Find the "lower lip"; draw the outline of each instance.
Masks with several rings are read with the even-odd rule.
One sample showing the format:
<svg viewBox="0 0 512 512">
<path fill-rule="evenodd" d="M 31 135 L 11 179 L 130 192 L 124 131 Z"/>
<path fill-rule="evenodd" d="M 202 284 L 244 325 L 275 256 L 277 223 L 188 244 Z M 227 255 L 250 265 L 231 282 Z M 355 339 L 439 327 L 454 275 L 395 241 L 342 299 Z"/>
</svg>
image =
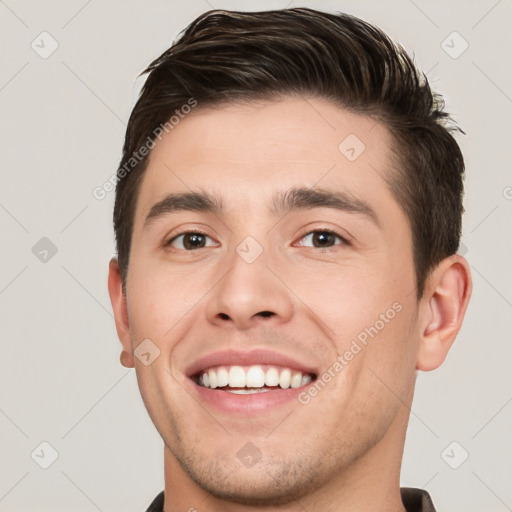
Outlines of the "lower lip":
<svg viewBox="0 0 512 512">
<path fill-rule="evenodd" d="M 295 400 L 298 404 L 298 395 L 305 390 L 308 386 L 302 386 L 298 388 L 278 389 L 266 392 L 262 392 L 249 394 L 234 394 L 230 392 L 217 390 L 203 387 L 190 380 L 200 400 L 215 409 L 231 414 L 236 414 L 244 416 L 257 415 L 276 409 Z"/>
</svg>

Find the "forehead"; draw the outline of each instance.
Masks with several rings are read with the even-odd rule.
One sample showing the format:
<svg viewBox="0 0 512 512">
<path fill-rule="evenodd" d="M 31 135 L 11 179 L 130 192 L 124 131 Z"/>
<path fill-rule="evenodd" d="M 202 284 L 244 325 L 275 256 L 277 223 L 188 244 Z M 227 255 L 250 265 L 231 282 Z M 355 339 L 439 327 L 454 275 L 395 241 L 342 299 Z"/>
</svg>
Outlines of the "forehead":
<svg viewBox="0 0 512 512">
<path fill-rule="evenodd" d="M 358 197 L 364 196 L 376 205 L 394 200 L 383 178 L 391 172 L 390 157 L 391 136 L 386 128 L 368 117 L 349 112 L 324 99 L 308 97 L 287 97 L 279 100 L 227 104 L 202 109 L 200 105 L 187 115 L 157 142 L 151 153 L 149 163 L 142 181 L 136 216 L 146 215 L 153 204 L 170 192 L 196 190 L 198 186 L 224 198 L 223 203 L 249 211 L 270 203 L 269 197 L 294 185 L 337 189 Z M 254 199 L 254 205 L 248 203 L 248 199 Z"/>
</svg>

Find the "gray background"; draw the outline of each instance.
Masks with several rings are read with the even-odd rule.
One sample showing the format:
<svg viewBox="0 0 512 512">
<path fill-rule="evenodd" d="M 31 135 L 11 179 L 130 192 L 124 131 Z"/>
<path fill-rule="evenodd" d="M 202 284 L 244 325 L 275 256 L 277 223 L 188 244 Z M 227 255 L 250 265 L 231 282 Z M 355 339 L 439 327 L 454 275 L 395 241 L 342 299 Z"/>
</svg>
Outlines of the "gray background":
<svg viewBox="0 0 512 512">
<path fill-rule="evenodd" d="M 212 8 L 255 10 L 302 6 L 345 11 L 377 24 L 414 54 L 417 62 L 427 72 L 434 87 L 446 96 L 447 105 L 468 135 L 460 138 L 467 165 L 463 250 L 473 269 L 474 293 L 463 328 L 444 365 L 434 372 L 419 374 L 404 455 L 402 485 L 428 489 L 439 511 L 512 511 L 512 388 L 510 384 L 512 283 L 510 266 L 512 198 L 510 123 L 512 106 L 511 37 L 511 0 L 453 1 L 398 0 L 391 2 L 331 1 L 252 1 L 198 0 L 182 2 L 80 0 L 39 2 L 0 0 L 0 37 L 2 48 L 0 68 L 1 150 L 0 224 L 2 247 L 0 254 L 0 511 L 142 511 L 163 487 L 163 443 L 148 417 L 138 391 L 134 370 L 127 370 L 118 363 L 121 346 L 115 332 L 107 290 L 107 264 L 114 250 L 112 224 L 113 192 L 100 202 L 91 195 L 93 190 L 117 170 L 127 120 L 138 91 L 137 74 L 172 42 L 173 37 L 199 14 Z M 52 463 L 52 449 L 59 456 L 46 470 L 40 466 Z M 53 41 L 59 47 L 48 57 Z"/>
</svg>

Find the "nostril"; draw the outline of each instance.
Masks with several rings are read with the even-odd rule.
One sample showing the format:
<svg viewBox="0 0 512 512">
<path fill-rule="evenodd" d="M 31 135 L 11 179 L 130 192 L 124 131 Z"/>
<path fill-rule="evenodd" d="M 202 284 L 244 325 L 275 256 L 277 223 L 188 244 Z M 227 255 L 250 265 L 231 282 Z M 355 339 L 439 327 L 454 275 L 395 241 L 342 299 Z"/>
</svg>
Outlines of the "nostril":
<svg viewBox="0 0 512 512">
<path fill-rule="evenodd" d="M 274 315 L 274 313 L 269 311 L 262 311 L 264 312 L 260 312 L 259 315 L 264 317 L 268 317 Z"/>
<path fill-rule="evenodd" d="M 221 313 L 218 315 L 223 319 L 228 319 L 230 318 L 227 314 Z"/>
</svg>

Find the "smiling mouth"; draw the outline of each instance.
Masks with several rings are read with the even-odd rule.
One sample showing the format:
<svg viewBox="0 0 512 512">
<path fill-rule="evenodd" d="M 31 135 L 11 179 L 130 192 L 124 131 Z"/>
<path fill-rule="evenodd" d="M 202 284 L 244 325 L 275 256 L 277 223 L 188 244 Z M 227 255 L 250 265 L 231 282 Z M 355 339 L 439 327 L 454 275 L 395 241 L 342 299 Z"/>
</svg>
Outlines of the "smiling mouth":
<svg viewBox="0 0 512 512">
<path fill-rule="evenodd" d="M 299 388 L 307 385 L 316 379 L 316 375 L 311 373 L 306 373 L 286 367 L 267 365 L 239 366 L 234 365 L 218 366 L 205 369 L 197 373 L 193 378 L 197 385 L 201 387 L 218 391 L 223 391 L 235 394 L 251 394 L 262 393 L 291 388 Z"/>
</svg>

